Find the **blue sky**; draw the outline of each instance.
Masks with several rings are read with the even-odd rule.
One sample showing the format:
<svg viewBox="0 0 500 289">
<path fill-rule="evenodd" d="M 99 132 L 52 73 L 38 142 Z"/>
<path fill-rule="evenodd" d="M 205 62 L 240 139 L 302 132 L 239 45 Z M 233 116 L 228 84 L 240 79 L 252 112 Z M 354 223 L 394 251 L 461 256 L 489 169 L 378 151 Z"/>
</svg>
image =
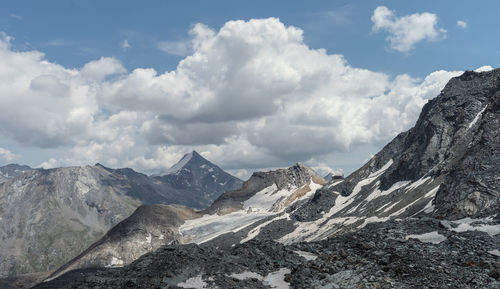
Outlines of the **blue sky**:
<svg viewBox="0 0 500 289">
<path fill-rule="evenodd" d="M 46 53 L 48 59 L 68 67 L 80 67 L 89 61 L 104 56 L 114 56 L 121 60 L 128 69 L 139 67 L 153 67 L 159 71 L 172 70 L 181 58 L 174 55 L 168 55 L 156 48 L 161 41 L 179 41 L 189 39 L 188 33 L 191 26 L 200 22 L 214 28 L 220 28 L 227 20 L 278 17 L 285 24 L 299 27 L 304 30 L 306 44 L 315 48 L 325 48 L 328 52 L 343 54 L 352 65 L 393 74 L 406 73 L 422 77 L 430 71 L 441 69 L 456 70 L 470 69 L 486 64 L 497 66 L 499 50 L 494 36 L 496 32 L 495 14 L 500 8 L 498 1 L 482 1 L 480 5 L 465 1 L 251 1 L 140 1 L 93 1 L 55 0 L 51 1 L 2 1 L 0 22 L 2 30 L 15 38 L 15 46 L 19 49 L 36 49 Z M 375 8 L 383 4 L 401 15 L 427 11 L 438 15 L 440 25 L 448 31 L 447 39 L 438 43 L 422 43 L 409 55 L 388 52 L 383 33 L 371 33 L 371 16 Z M 132 47 L 124 51 L 120 46 L 126 38 Z M 456 25 L 458 20 L 466 21 L 468 26 L 465 30 Z"/>
<path fill-rule="evenodd" d="M 0 125 L 4 126 L 0 142 L 0 164 L 14 161 L 36 166 L 84 164 L 99 161 L 110 166 L 130 166 L 142 171 L 151 172 L 168 167 L 185 152 L 195 148 L 222 166 L 243 177 L 255 169 L 287 165 L 297 161 L 303 161 L 321 170 L 340 169 L 350 173 L 398 132 L 411 127 L 430 91 L 437 94 L 444 82 L 459 71 L 475 69 L 485 65 L 498 67 L 500 48 L 494 19 L 500 8 L 499 1 L 482 1 L 481 5 L 468 1 L 173 1 L 55 1 L 2 1 L 0 5 L 0 30 L 9 42 L 5 58 L 35 51 L 45 54 L 40 58 L 33 57 L 33 67 L 46 62 L 83 73 L 86 64 L 106 57 L 94 67 L 114 67 L 103 76 L 84 85 L 97 91 L 83 99 L 93 99 L 84 105 L 76 95 L 71 102 L 72 111 L 35 107 L 26 110 L 40 116 L 41 120 L 22 121 L 12 125 L 12 119 L 0 120 Z M 339 72 L 345 65 L 374 73 L 366 81 L 388 81 L 384 87 L 355 83 L 361 87 L 338 88 L 333 77 L 316 87 L 310 88 L 301 97 L 308 103 L 306 116 L 299 114 L 294 92 L 305 84 L 295 84 L 293 89 L 271 87 L 262 94 L 286 90 L 285 96 L 271 101 L 254 97 L 263 104 L 252 113 L 249 107 L 248 117 L 221 115 L 219 110 L 227 110 L 220 100 L 206 103 L 207 107 L 215 107 L 212 112 L 201 113 L 194 108 L 186 110 L 189 117 L 177 116 L 167 108 L 178 103 L 176 98 L 164 98 L 165 110 L 156 109 L 155 103 L 141 100 L 148 91 L 142 90 L 128 97 L 129 106 L 120 105 L 124 100 L 106 93 L 112 90 L 109 81 L 116 81 L 115 88 L 129 80 L 135 68 L 153 68 L 159 76 L 166 72 L 178 71 L 195 78 L 193 65 L 177 70 L 180 61 L 196 52 L 192 42 L 202 32 L 192 32 L 197 23 L 201 23 L 216 34 L 231 20 L 244 20 L 243 26 L 260 27 L 256 33 L 262 30 L 261 24 L 250 23 L 249 19 L 266 19 L 279 18 L 277 29 L 295 27 L 302 31 L 302 38 L 297 42 L 311 51 L 294 52 L 294 56 L 304 53 L 304 60 L 314 56 L 308 54 L 324 48 L 326 56 L 343 55 L 344 64 L 338 64 Z M 311 116 L 322 113 L 315 108 L 326 96 L 324 86 L 330 87 L 328 93 L 347 100 L 343 105 L 356 116 L 356 106 L 371 107 L 354 127 L 361 132 L 352 134 L 347 120 L 339 117 L 332 96 L 332 105 L 322 114 L 332 114 L 322 120 L 320 116 L 316 122 L 331 123 L 331 131 L 326 132 L 321 124 L 302 131 L 303 125 L 297 126 L 294 120 L 304 117 L 308 124 L 315 122 Z M 81 139 L 71 136 L 75 130 L 93 131 L 104 128 L 127 133 L 129 138 L 122 141 L 134 143 L 107 159 L 109 152 L 105 148 L 111 140 L 89 133 L 82 133 Z M 266 143 L 272 123 L 280 123 L 294 132 L 311 133 L 314 144 L 308 145 L 298 140 L 277 139 Z M 423 21 L 423 12 L 436 21 L 422 28 L 422 37 L 407 34 L 419 30 L 404 22 L 412 15 Z M 383 108 L 384 99 L 409 92 L 398 100 L 415 106 L 403 104 L 390 110 Z M 269 85 L 254 81 L 214 92 L 225 94 L 254 85 Z M 82 123 L 66 128 L 70 114 L 73 118 L 76 110 L 82 113 Z M 75 80 L 54 72 L 59 84 L 76 87 Z M 378 30 L 374 21 L 375 9 L 381 5 L 389 15 L 381 16 Z M 369 128 L 370 115 L 381 111 L 382 122 Z M 29 84 L 33 88 L 34 78 L 52 73 L 33 68 Z M 31 91 L 19 91 L 19 95 L 41 101 L 41 96 Z M 405 119 L 400 127 L 391 123 L 396 112 Z M 130 128 L 130 118 L 116 125 L 115 118 L 124 119 L 123 114 L 135 119 L 134 128 Z M 426 81 L 426 77 L 441 69 L 449 73 Z M 207 80 L 191 79 L 187 87 L 199 86 Z M 57 128 L 55 133 L 46 134 L 47 126 L 40 126 L 39 121 Z M 351 77 L 340 71 L 342 77 L 366 79 L 355 71 Z M 233 98 L 234 103 L 249 106 L 246 99 Z M 245 59 L 249 63 L 269 56 L 258 54 L 254 59 Z M 0 91 L 6 103 L 12 103 L 6 91 Z M 247 132 L 258 123 L 264 130 Z M 205 57 L 218 57 L 216 53 L 202 51 Z M 239 147 L 238 154 L 227 154 L 233 147 Z M 212 61 L 216 67 L 230 64 L 225 60 L 221 63 Z M 274 63 L 268 67 L 279 69 L 284 63 Z M 218 131 L 212 135 L 200 133 L 201 126 L 204 131 Z M 92 125 L 83 129 L 85 117 Z M 48 89 L 47 78 L 43 78 L 43 89 Z M 194 92 L 186 88 L 185 94 L 197 96 Z M 380 101 L 367 104 L 366 97 Z M 13 80 L 0 77 L 0 84 Z M 165 79 L 148 76 L 153 82 Z M 315 65 L 309 69 L 325 70 Z M 381 92 L 364 93 L 363 89 Z M 388 38 L 398 36 L 392 44 Z M 240 33 L 251 33 L 240 27 Z M 291 36 L 290 44 L 298 40 Z M 403 81 L 405 75 L 413 79 Z M 64 134 L 56 131 L 67 131 L 68 137 Z"/>
</svg>

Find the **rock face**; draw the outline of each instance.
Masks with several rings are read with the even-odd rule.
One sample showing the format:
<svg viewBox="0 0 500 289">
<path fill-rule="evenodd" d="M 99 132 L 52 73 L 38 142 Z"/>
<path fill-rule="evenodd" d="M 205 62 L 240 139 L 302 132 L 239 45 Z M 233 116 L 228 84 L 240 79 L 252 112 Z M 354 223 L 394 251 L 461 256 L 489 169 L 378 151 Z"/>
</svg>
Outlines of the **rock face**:
<svg viewBox="0 0 500 289">
<path fill-rule="evenodd" d="M 39 169 L 30 170 L 0 184 L 0 277 L 55 270 L 86 249 L 93 243 L 100 239 L 109 229 L 130 215 L 142 204 L 152 204 L 161 203 L 168 204 L 177 203 L 194 207 L 199 207 L 212 197 L 214 199 L 225 190 L 237 186 L 239 180 L 218 169 L 206 161 L 199 166 L 207 166 L 199 169 L 194 174 L 183 174 L 194 160 L 181 167 L 180 173 L 156 177 L 150 177 L 129 169 L 110 169 L 98 164 L 94 166 L 61 168 L 46 170 Z M 205 159 L 193 152 L 193 158 L 198 164 Z M 214 185 L 216 179 L 218 184 Z"/>
</svg>

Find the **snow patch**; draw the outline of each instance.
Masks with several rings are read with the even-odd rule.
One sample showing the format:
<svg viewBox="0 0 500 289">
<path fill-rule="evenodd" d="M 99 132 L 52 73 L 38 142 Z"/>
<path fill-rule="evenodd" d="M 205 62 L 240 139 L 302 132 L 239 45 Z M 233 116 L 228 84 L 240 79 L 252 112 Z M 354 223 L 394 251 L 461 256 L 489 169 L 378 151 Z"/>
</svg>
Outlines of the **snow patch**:
<svg viewBox="0 0 500 289">
<path fill-rule="evenodd" d="M 212 215 L 204 215 L 203 217 L 186 221 L 179 229 L 180 233 L 185 237 L 185 241 L 200 244 L 206 242 L 223 234 L 231 232 L 237 232 L 251 224 L 266 217 L 273 215 L 272 213 L 266 212 L 254 212 L 248 213 L 245 211 L 239 211 L 220 216 L 216 214 Z"/>
<path fill-rule="evenodd" d="M 433 199 L 431 199 L 428 204 L 424 207 L 423 212 L 428 213 L 432 213 L 435 209 L 435 205 L 431 202 L 433 202 Z"/>
<path fill-rule="evenodd" d="M 500 250 L 496 249 L 492 250 L 487 252 L 489 253 L 496 256 L 500 257 Z"/>
<path fill-rule="evenodd" d="M 412 183 L 407 187 L 407 191 L 414 189 L 428 182 L 433 180 L 433 178 L 429 177 L 423 177 L 418 180 Z"/>
<path fill-rule="evenodd" d="M 371 173 L 368 177 L 369 178 L 374 178 L 379 176 L 385 172 L 393 163 L 393 161 L 391 158 L 384 166 L 375 172 Z"/>
<path fill-rule="evenodd" d="M 262 281 L 264 280 L 264 277 L 261 275 L 257 273 L 249 271 L 245 271 L 241 273 L 233 273 L 229 276 L 231 277 L 241 281 L 243 280 L 250 279 L 256 279 Z"/>
<path fill-rule="evenodd" d="M 448 238 L 445 236 L 440 234 L 436 231 L 432 231 L 434 232 L 430 232 L 422 234 L 417 234 L 407 235 L 405 238 L 406 240 L 411 239 L 417 239 L 421 241 L 422 242 L 429 243 L 438 244 L 446 240 Z"/>
<path fill-rule="evenodd" d="M 454 221 L 449 222 L 458 225 L 456 228 L 450 228 L 450 230 L 457 232 L 474 231 L 478 231 L 485 232 L 491 236 L 494 236 L 500 233 L 500 224 L 487 224 L 493 220 L 491 216 L 487 218 L 477 219 L 466 218 Z"/>
<path fill-rule="evenodd" d="M 393 192 L 409 184 L 411 182 L 409 181 L 401 181 L 394 183 L 388 190 L 382 191 L 379 190 L 378 187 L 369 195 L 368 194 L 367 198 L 365 199 L 367 203 L 368 202 L 379 197 L 391 194 Z"/>
<path fill-rule="evenodd" d="M 291 270 L 287 268 L 282 268 L 276 272 L 272 272 L 268 274 L 268 275 L 264 277 L 263 284 L 269 286 L 270 288 L 281 289 L 289 289 L 291 285 L 284 280 L 286 274 L 290 274 Z"/>
<path fill-rule="evenodd" d="M 119 267 L 124 265 L 124 261 L 120 259 L 113 256 L 111 259 L 110 263 L 105 267 Z"/>
<path fill-rule="evenodd" d="M 279 198 L 283 196 L 287 196 L 291 193 L 289 191 L 281 190 L 277 192 L 277 188 L 276 183 L 258 192 L 253 196 L 249 199 L 244 202 L 243 207 L 245 210 L 250 208 L 253 210 L 258 209 L 256 210 L 268 211 Z"/>
<path fill-rule="evenodd" d="M 469 122 L 468 129 L 469 129 L 473 126 L 474 126 L 481 116 L 483 112 L 484 112 L 487 107 L 487 105 L 479 112 L 478 112 L 474 119 L 473 119 L 470 124 Z"/>
<path fill-rule="evenodd" d="M 176 286 L 183 288 L 191 288 L 202 289 L 206 289 L 208 285 L 202 278 L 202 274 L 199 275 L 191 278 L 190 278 L 183 282 L 177 284 Z"/>
<path fill-rule="evenodd" d="M 312 253 L 298 250 L 294 251 L 293 252 L 295 253 L 309 261 L 314 260 L 316 260 L 318 256 Z"/>
</svg>

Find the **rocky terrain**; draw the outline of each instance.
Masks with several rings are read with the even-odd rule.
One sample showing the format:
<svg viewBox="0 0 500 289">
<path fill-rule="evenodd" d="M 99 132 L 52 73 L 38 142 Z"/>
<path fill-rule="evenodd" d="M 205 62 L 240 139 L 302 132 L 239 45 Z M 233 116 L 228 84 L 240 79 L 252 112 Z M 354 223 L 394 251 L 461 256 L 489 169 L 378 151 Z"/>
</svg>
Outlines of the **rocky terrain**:
<svg viewBox="0 0 500 289">
<path fill-rule="evenodd" d="M 293 169 L 278 174 L 284 181 L 268 181 L 257 174 L 239 190 L 222 195 L 208 208 L 202 212 L 205 216 L 185 221 L 179 228 L 182 242 L 196 244 L 163 246 L 122 268 L 95 268 L 69 272 L 51 281 L 40 284 L 37 288 L 297 288 L 499 288 L 500 223 L 499 214 L 499 189 L 498 127 L 500 120 L 500 69 L 481 73 L 469 72 L 450 80 L 439 96 L 426 104 L 415 126 L 399 135 L 356 172 L 343 179 L 333 179 L 323 186 Z M 309 189 L 301 189 L 305 181 Z"/>
<path fill-rule="evenodd" d="M 22 274 L 55 270 L 85 250 L 92 244 L 105 235 L 108 230 L 130 215 L 142 204 L 179 204 L 197 208 L 201 208 L 210 198 L 214 199 L 227 190 L 233 189 L 241 185 L 240 180 L 226 173 L 197 154 L 192 152 L 193 158 L 180 167 L 180 171 L 172 172 L 173 176 L 167 175 L 151 177 L 128 169 L 110 169 L 99 164 L 92 166 L 59 168 L 46 170 L 40 169 L 29 170 L 25 167 L 9 166 L 2 168 L 2 174 L 10 178 L 0 184 L 0 277 L 14 276 Z M 191 174 L 185 172 L 192 169 L 194 164 L 199 166 L 195 173 Z"/>
<path fill-rule="evenodd" d="M 228 248 L 220 248 L 210 245 L 176 245 L 166 246 L 145 255 L 126 267 L 114 268 L 90 269 L 70 272 L 55 280 L 40 284 L 34 288 L 308 288 L 476 288 L 498 288 L 500 279 L 499 237 L 476 231 L 456 232 L 456 224 L 452 225 L 428 218 L 418 219 L 411 218 L 405 220 L 371 224 L 356 232 L 320 241 L 287 245 L 268 240 L 254 240 Z"/>
<path fill-rule="evenodd" d="M 220 245 L 228 244 L 228 238 L 224 236 L 225 242 L 219 242 L 218 236 L 232 234 L 230 241 L 240 241 L 252 239 L 262 225 L 273 220 L 286 218 L 285 209 L 299 201 L 303 201 L 312 196 L 316 189 L 320 188 L 325 182 L 311 169 L 301 164 L 297 164 L 287 169 L 283 169 L 267 172 L 257 172 L 238 190 L 227 192 L 220 196 L 210 207 L 202 211 L 195 211 L 186 207 L 169 205 L 159 205 L 141 206 L 129 217 L 114 227 L 101 239 L 92 245 L 81 254 L 51 274 L 50 278 L 56 277 L 70 270 L 97 267 L 109 267 L 122 266 L 128 264 L 142 255 L 158 248 L 163 245 L 195 242 L 200 243 L 211 241 Z"/>
</svg>

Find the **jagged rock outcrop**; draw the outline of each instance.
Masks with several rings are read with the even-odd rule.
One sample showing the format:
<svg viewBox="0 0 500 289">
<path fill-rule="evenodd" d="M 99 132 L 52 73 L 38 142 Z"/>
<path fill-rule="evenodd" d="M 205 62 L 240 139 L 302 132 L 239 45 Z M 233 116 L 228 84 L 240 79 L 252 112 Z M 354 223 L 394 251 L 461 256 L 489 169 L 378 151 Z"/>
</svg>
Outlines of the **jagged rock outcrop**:
<svg viewBox="0 0 500 289">
<path fill-rule="evenodd" d="M 260 191 L 272 186 L 276 186 L 275 190 L 284 190 L 292 188 L 299 188 L 312 180 L 318 184 L 324 184 L 325 182 L 315 171 L 310 168 L 298 163 L 291 167 L 286 169 L 279 169 L 266 172 L 254 172 L 248 181 L 244 182 L 242 186 L 239 190 L 231 191 L 224 193 L 218 198 L 205 210 L 202 212 L 209 214 L 224 214 L 235 210 L 239 210 L 243 208 L 243 203 Z"/>
</svg>

